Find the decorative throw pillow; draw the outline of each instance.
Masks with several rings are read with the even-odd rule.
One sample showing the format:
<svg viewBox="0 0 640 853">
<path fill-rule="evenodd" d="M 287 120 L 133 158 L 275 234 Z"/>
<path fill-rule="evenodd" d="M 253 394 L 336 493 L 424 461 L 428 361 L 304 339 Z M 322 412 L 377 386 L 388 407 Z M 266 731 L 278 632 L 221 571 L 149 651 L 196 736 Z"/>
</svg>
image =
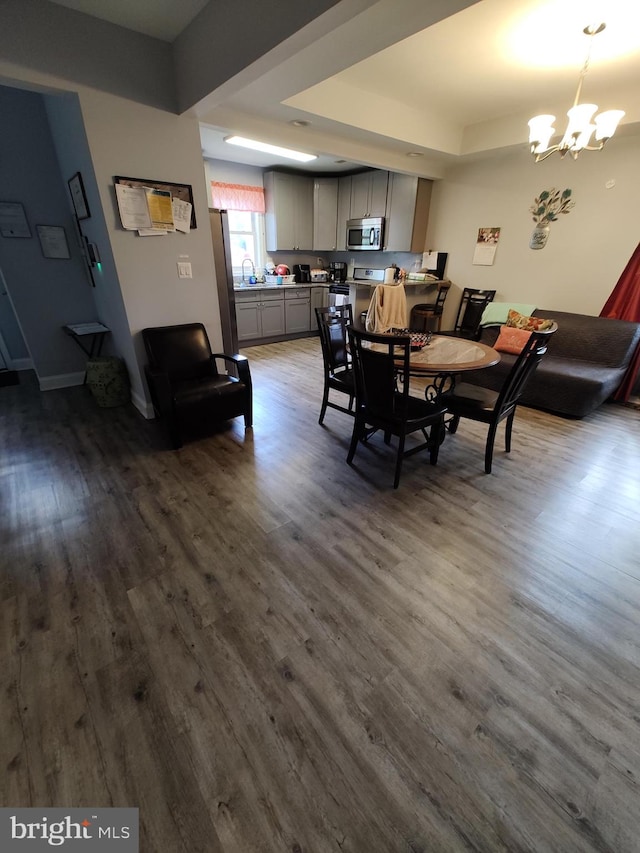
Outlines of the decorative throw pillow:
<svg viewBox="0 0 640 853">
<path fill-rule="evenodd" d="M 549 329 L 553 324 L 554 320 L 540 318 L 531 316 L 526 316 L 513 309 L 509 309 L 506 324 L 507 326 L 528 331 L 543 331 Z"/>
<path fill-rule="evenodd" d="M 508 302 L 490 302 L 484 310 L 480 323 L 481 327 L 490 326 L 498 326 L 503 325 L 507 322 L 508 310 L 513 309 L 525 315 L 531 315 L 537 305 Z"/>
<path fill-rule="evenodd" d="M 493 348 L 498 351 L 519 355 L 529 339 L 531 334 L 531 330 L 521 329 L 509 326 L 502 326 L 500 333 Z"/>
</svg>

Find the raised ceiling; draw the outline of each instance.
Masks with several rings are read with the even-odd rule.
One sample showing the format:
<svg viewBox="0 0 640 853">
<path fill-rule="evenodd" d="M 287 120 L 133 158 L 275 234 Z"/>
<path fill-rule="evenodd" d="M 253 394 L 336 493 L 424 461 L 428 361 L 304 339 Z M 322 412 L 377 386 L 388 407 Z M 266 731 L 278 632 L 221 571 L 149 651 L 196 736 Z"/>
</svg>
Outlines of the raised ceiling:
<svg viewBox="0 0 640 853">
<path fill-rule="evenodd" d="M 558 133 L 564 129 L 566 111 L 571 105 L 589 42 L 582 27 L 603 20 L 608 28 L 594 40 L 589 72 L 585 78 L 582 99 L 597 103 L 601 109 L 620 108 L 627 112 L 619 133 L 635 133 L 640 127 L 640 3 L 622 0 L 492 0 L 428 3 L 423 0 L 383 0 L 361 4 L 352 17 L 336 26 L 317 27 L 312 38 L 291 39 L 246 70 L 238 80 L 193 107 L 202 125 L 202 145 L 205 156 L 272 166 L 275 159 L 230 149 L 222 140 L 229 132 L 258 137 L 277 144 L 300 148 L 321 155 L 312 170 L 338 170 L 361 164 L 438 177 L 459 158 L 486 156 L 516 145 L 526 150 L 527 118 L 542 111 L 556 113 Z M 207 4 L 201 0 L 177 3 L 103 0 L 63 0 L 63 4 L 152 35 L 152 28 L 163 28 L 168 41 Z M 439 21 L 438 9 L 458 10 Z M 301 129 L 290 123 L 298 118 L 310 123 Z"/>
</svg>

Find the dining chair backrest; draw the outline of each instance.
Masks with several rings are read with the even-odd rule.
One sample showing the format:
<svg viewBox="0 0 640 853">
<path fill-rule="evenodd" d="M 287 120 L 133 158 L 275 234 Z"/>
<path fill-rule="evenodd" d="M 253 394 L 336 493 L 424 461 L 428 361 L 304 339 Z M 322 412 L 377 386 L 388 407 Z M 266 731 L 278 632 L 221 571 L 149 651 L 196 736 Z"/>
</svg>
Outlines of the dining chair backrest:
<svg viewBox="0 0 640 853">
<path fill-rule="evenodd" d="M 528 381 L 537 367 L 547 350 L 548 341 L 558 328 L 556 322 L 549 329 L 532 333 L 518 356 L 499 393 L 494 410 L 494 414 L 503 416 L 506 411 L 515 407 Z"/>
<path fill-rule="evenodd" d="M 443 282 L 438 285 L 438 290 L 435 302 L 433 308 L 433 312 L 436 317 L 443 313 L 444 305 L 451 286 L 451 282 Z"/>
<path fill-rule="evenodd" d="M 410 338 L 406 336 L 381 335 L 362 331 L 349 327 L 348 333 L 355 374 L 356 405 L 374 418 L 376 423 L 387 422 L 390 426 L 399 422 L 406 418 L 409 401 L 409 381 L 404 381 L 398 386 L 398 372 L 408 379 L 410 362 Z"/>
<path fill-rule="evenodd" d="M 347 327 L 353 323 L 352 310 L 351 304 L 347 303 L 339 306 L 320 307 L 315 309 L 316 319 L 319 331 L 323 358 L 327 369 L 332 372 L 348 365 L 347 341 Z"/>
<path fill-rule="evenodd" d="M 488 304 L 493 301 L 497 290 L 483 290 L 464 287 L 454 329 L 454 331 L 463 333 L 466 336 L 473 336 L 479 327 L 483 312 Z"/>
</svg>

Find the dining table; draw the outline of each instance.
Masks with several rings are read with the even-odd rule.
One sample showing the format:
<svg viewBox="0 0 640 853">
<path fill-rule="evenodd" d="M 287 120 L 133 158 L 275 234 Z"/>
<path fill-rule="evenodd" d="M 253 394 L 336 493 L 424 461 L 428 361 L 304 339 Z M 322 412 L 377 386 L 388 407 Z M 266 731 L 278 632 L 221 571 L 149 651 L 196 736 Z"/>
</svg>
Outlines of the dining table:
<svg viewBox="0 0 640 853">
<path fill-rule="evenodd" d="M 443 335 L 432 335 L 428 344 L 419 348 L 411 348 L 409 369 L 412 376 L 425 378 L 429 380 L 425 390 L 425 396 L 429 399 L 436 399 L 446 387 L 452 387 L 459 375 L 497 364 L 500 360 L 500 353 L 482 342 Z"/>
</svg>

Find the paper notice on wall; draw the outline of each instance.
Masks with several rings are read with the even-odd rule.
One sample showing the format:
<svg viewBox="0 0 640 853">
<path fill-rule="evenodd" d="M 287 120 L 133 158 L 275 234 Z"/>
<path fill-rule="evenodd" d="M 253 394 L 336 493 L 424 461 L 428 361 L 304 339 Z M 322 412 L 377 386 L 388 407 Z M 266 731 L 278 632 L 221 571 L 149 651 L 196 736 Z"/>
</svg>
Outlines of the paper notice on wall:
<svg viewBox="0 0 640 853">
<path fill-rule="evenodd" d="M 116 196 L 122 224 L 123 228 L 127 230 L 135 230 L 149 228 L 153 227 L 148 207 L 144 188 L 140 187 L 131 187 L 120 184 L 115 184 Z"/>
<path fill-rule="evenodd" d="M 500 227 L 492 227 L 488 228 L 479 228 L 478 235 L 472 263 L 475 265 L 493 265 L 500 233 Z"/>
<path fill-rule="evenodd" d="M 437 269 L 438 263 L 438 251 L 428 251 L 423 253 L 422 258 L 422 269 L 427 270 L 433 270 Z"/>
<path fill-rule="evenodd" d="M 148 188 L 144 188 L 149 212 L 151 219 L 151 227 L 157 230 L 174 231 L 175 227 L 173 218 L 172 199 L 170 191 Z"/>
<path fill-rule="evenodd" d="M 138 236 L 163 236 L 168 234 L 168 231 L 164 230 L 157 229 L 151 228 L 146 229 L 138 229 Z"/>
<path fill-rule="evenodd" d="M 186 233 L 190 233 L 190 227 L 192 204 L 174 197 L 172 200 L 172 206 L 173 218 L 176 230 Z"/>
</svg>

